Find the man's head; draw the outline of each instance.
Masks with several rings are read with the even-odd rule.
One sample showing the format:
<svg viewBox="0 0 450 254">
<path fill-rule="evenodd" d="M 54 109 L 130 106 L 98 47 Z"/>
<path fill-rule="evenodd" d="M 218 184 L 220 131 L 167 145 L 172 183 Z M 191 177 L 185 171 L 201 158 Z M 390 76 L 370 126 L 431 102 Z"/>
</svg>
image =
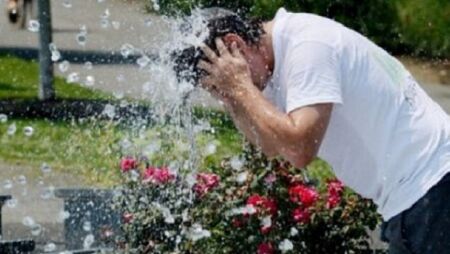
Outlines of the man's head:
<svg viewBox="0 0 450 254">
<path fill-rule="evenodd" d="M 252 74 L 252 79 L 255 85 L 262 89 L 265 83 L 270 75 L 271 71 L 270 61 L 268 61 L 268 53 L 265 47 L 262 47 L 262 43 L 265 33 L 262 20 L 245 19 L 230 11 L 218 8 L 205 9 L 207 25 L 209 32 L 209 36 L 205 39 L 204 43 L 212 49 L 216 51 L 215 39 L 220 37 L 229 49 L 234 42 L 248 63 Z M 201 49 L 197 47 L 190 47 L 176 54 L 176 61 L 175 70 L 181 78 L 187 79 L 197 83 L 203 72 L 196 67 L 200 59 L 204 59 Z"/>
</svg>

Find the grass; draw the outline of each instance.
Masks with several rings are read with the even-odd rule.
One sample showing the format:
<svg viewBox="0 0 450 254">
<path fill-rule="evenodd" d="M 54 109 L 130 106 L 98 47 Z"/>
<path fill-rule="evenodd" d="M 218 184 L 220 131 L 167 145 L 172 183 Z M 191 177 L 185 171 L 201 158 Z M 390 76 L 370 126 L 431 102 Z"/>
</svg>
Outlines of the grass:
<svg viewBox="0 0 450 254">
<path fill-rule="evenodd" d="M 0 99 L 36 99 L 38 94 L 39 74 L 38 64 L 32 60 L 32 62 L 13 57 L 3 56 L 0 59 Z M 112 99 L 113 96 L 103 92 L 72 84 L 67 83 L 64 78 L 59 77 L 55 77 L 54 87 L 57 99 Z"/>
<path fill-rule="evenodd" d="M 126 138 L 132 139 L 137 137 L 135 129 L 109 121 L 97 121 L 93 120 L 84 122 L 68 121 L 52 121 L 41 119 L 10 119 L 5 123 L 0 123 L 0 160 L 12 164 L 18 164 L 39 167 L 45 162 L 56 171 L 67 172 L 82 176 L 89 183 L 104 186 L 110 186 L 117 182 L 119 176 L 117 166 L 123 151 L 120 147 L 120 141 Z M 37 99 L 38 81 L 38 67 L 37 63 L 11 57 L 0 57 L 0 99 L 9 99 L 32 100 Z M 213 134 L 209 133 L 201 133 L 197 138 L 198 146 L 204 146 L 215 140 L 218 144 L 216 153 L 205 157 L 200 163 L 202 167 L 208 167 L 219 162 L 224 157 L 240 151 L 241 137 L 229 122 L 221 122 L 224 117 L 223 113 L 208 110 L 196 109 L 196 117 L 209 119 L 217 131 Z M 55 86 L 57 99 L 77 99 L 110 100 L 114 97 L 103 92 L 87 88 L 77 84 L 70 84 L 60 77 L 55 77 Z M 34 131 L 32 136 L 25 136 L 24 127 L 32 127 Z M 15 126 L 16 130 L 15 134 L 8 134 L 8 128 Z M 151 141 L 140 138 L 140 142 L 144 144 Z M 148 133 L 156 130 L 149 129 Z M 167 157 L 167 153 L 160 156 Z"/>
</svg>

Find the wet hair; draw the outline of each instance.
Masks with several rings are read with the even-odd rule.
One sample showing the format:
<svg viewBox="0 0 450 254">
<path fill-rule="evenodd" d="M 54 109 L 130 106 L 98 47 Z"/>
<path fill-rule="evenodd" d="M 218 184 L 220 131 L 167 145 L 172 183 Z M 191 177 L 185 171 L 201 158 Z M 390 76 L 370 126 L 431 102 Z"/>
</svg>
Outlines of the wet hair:
<svg viewBox="0 0 450 254">
<path fill-rule="evenodd" d="M 207 20 L 207 27 L 209 31 L 209 36 L 205 39 L 204 43 L 212 49 L 216 51 L 215 39 L 222 37 L 228 34 L 233 33 L 239 36 L 247 43 L 252 45 L 257 44 L 264 33 L 262 20 L 242 17 L 230 11 L 219 8 L 210 8 L 209 15 L 213 17 Z M 174 52 L 174 68 L 180 80 L 186 80 L 196 85 L 204 72 L 196 67 L 198 62 L 205 57 L 200 48 L 192 46 L 184 49 L 180 51 Z"/>
</svg>

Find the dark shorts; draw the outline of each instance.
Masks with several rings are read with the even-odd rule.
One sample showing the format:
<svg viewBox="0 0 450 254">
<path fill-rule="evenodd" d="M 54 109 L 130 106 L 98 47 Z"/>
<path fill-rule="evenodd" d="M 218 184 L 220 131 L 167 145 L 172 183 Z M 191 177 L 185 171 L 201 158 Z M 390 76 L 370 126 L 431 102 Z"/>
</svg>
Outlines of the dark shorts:
<svg viewBox="0 0 450 254">
<path fill-rule="evenodd" d="M 381 236 L 383 240 L 389 243 L 389 254 L 450 254 L 450 174 L 447 174 L 441 181 L 429 190 L 425 196 L 415 203 L 412 207 L 390 219 L 388 222 L 383 222 Z"/>
</svg>

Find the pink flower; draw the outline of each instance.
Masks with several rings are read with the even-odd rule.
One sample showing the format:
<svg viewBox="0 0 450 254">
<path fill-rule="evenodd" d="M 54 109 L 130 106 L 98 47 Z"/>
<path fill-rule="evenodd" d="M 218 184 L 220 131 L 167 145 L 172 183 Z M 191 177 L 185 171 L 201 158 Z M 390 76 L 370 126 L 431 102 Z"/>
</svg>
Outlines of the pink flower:
<svg viewBox="0 0 450 254">
<path fill-rule="evenodd" d="M 219 185 L 220 177 L 217 175 L 210 173 L 199 173 L 197 176 L 197 183 L 193 186 L 193 190 L 196 192 L 197 196 L 202 197 L 206 194 L 212 189 Z"/>
<path fill-rule="evenodd" d="M 277 178 L 275 174 L 271 174 L 267 175 L 264 179 L 265 184 L 269 186 L 270 186 L 274 183 L 276 182 Z"/>
<path fill-rule="evenodd" d="M 341 200 L 341 196 L 344 190 L 344 187 L 342 183 L 338 180 L 329 180 L 327 184 L 327 188 L 328 196 L 326 206 L 329 210 L 335 207 L 339 204 Z"/>
<path fill-rule="evenodd" d="M 272 228 L 272 226 L 262 226 L 260 230 L 262 234 L 266 234 L 269 233 Z"/>
<path fill-rule="evenodd" d="M 246 204 L 248 205 L 252 205 L 257 211 L 257 213 L 268 213 L 272 215 L 276 215 L 277 213 L 277 205 L 275 201 L 275 200 L 256 194 L 254 194 L 249 197 L 248 198 Z"/>
<path fill-rule="evenodd" d="M 124 173 L 136 168 L 137 168 L 138 164 L 136 160 L 134 158 L 130 157 L 125 157 L 121 159 L 120 165 L 121 171 Z"/>
<path fill-rule="evenodd" d="M 126 224 L 130 223 L 133 219 L 133 217 L 134 217 L 132 213 L 131 213 L 125 212 L 127 213 L 124 213 L 122 217 L 123 217 L 123 222 Z"/>
<path fill-rule="evenodd" d="M 341 196 L 339 195 L 329 195 L 327 199 L 326 207 L 329 209 L 331 209 L 337 206 L 341 201 Z"/>
<path fill-rule="evenodd" d="M 331 195 L 341 194 L 342 193 L 344 189 L 344 185 L 339 180 L 335 179 L 336 180 L 332 180 L 328 181 L 327 186 L 328 193 Z"/>
<path fill-rule="evenodd" d="M 311 215 L 307 208 L 300 207 L 295 209 L 294 209 L 292 213 L 292 216 L 295 222 L 301 223 L 304 224 L 308 223 L 310 221 Z"/>
<path fill-rule="evenodd" d="M 233 218 L 233 219 L 231 223 L 235 228 L 239 228 L 243 226 L 245 222 L 242 219 L 238 218 Z"/>
<path fill-rule="evenodd" d="M 271 254 L 275 253 L 271 243 L 260 243 L 258 247 L 257 254 Z"/>
<path fill-rule="evenodd" d="M 146 183 L 150 182 L 156 184 L 164 184 L 174 179 L 175 175 L 171 173 L 169 169 L 166 167 L 159 168 L 153 167 L 149 167 L 144 171 L 143 178 L 143 182 Z"/>
<path fill-rule="evenodd" d="M 309 207 L 315 203 L 319 197 L 319 195 L 315 189 L 305 186 L 306 185 L 297 184 L 297 185 L 290 187 L 288 191 L 289 192 L 290 200 L 293 202 L 299 202 L 305 207 Z"/>
</svg>

